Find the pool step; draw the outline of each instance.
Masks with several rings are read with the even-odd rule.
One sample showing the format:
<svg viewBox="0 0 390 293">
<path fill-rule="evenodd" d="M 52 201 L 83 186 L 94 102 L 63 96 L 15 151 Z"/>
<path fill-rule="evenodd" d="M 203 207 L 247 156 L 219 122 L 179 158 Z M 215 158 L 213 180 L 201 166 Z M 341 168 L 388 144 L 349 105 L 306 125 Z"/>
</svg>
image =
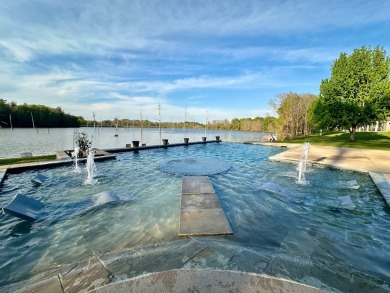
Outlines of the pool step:
<svg viewBox="0 0 390 293">
<path fill-rule="evenodd" d="M 207 176 L 184 176 L 182 179 L 182 187 L 181 204 L 179 224 L 179 236 L 229 235 L 233 234 L 232 230 L 213 188 Z"/>
<path fill-rule="evenodd" d="M 369 174 L 372 179 L 383 196 L 388 205 L 390 206 L 390 179 L 388 176 L 383 173 L 377 172 L 369 172 Z"/>
</svg>

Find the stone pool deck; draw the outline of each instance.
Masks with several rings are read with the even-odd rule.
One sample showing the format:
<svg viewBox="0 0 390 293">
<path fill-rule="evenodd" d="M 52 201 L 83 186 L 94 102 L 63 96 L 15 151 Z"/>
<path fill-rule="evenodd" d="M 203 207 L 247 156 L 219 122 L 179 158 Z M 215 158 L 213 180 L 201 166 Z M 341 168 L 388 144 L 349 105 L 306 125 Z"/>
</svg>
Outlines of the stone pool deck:
<svg viewBox="0 0 390 293">
<path fill-rule="evenodd" d="M 249 248 L 237 250 L 235 246 L 222 238 L 197 237 L 181 239 L 172 242 L 138 247 L 127 250 L 100 255 L 93 255 L 89 258 L 37 275 L 28 280 L 1 288 L 0 292 L 13 292 L 17 293 L 26 292 L 54 293 L 75 292 L 157 292 L 249 292 L 285 292 L 308 293 L 327 292 L 317 288 L 290 280 L 270 276 L 289 264 L 280 252 L 266 251 L 262 254 L 254 252 Z M 361 286 L 363 276 L 356 275 L 353 284 L 349 283 L 343 287 L 346 291 Z M 340 277 L 335 274 L 330 273 L 330 285 L 340 284 Z M 259 273 L 247 273 L 242 271 L 249 268 Z M 378 289 L 373 283 L 371 289 Z M 318 282 L 319 287 L 324 285 Z"/>
</svg>

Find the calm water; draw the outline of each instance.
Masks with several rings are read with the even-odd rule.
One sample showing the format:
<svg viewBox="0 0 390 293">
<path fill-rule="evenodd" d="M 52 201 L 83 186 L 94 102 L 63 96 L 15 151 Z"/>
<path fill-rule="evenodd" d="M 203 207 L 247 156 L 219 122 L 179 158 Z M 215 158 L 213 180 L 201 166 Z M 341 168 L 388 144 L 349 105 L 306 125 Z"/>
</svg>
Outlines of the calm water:
<svg viewBox="0 0 390 293">
<path fill-rule="evenodd" d="M 85 132 L 93 143 L 92 147 L 101 149 L 108 148 L 122 148 L 134 140 L 142 141 L 148 145 L 156 145 L 161 144 L 159 129 L 143 129 L 143 134 L 141 138 L 141 129 L 137 128 L 84 128 L 75 129 L 67 128 L 37 129 L 38 131 L 31 128 L 19 128 L 12 130 L 4 128 L 0 128 L 0 158 L 19 157 L 21 153 L 27 152 L 31 152 L 35 155 L 40 155 L 53 154 L 59 150 L 67 150 L 74 149 L 74 131 Z M 210 140 L 214 140 L 216 135 L 220 136 L 222 140 L 229 141 L 237 141 L 260 140 L 263 133 L 231 131 L 211 131 L 188 129 L 184 132 L 183 129 L 162 129 L 161 139 L 169 139 L 169 143 L 182 143 L 184 137 L 188 137 L 192 141 L 201 141 L 203 136 Z"/>
<path fill-rule="evenodd" d="M 231 249 L 234 253 L 232 269 L 273 275 L 332 290 L 348 291 L 352 279 L 356 285 L 355 292 L 366 292 L 375 287 L 379 293 L 390 289 L 390 210 L 368 176 L 363 174 L 313 168 L 305 175 L 310 184 L 302 185 L 285 175 L 295 171 L 296 165 L 271 162 L 267 158 L 282 150 L 268 147 L 228 143 L 222 143 L 142 151 L 118 154 L 116 160 L 95 163 L 98 170 L 107 174 L 94 185 L 85 185 L 86 173 L 84 165 L 82 173 L 75 173 L 71 166 L 40 170 L 49 180 L 39 187 L 33 187 L 30 181 L 37 172 L 31 171 L 8 176 L 0 190 L 0 206 L 5 206 L 19 191 L 46 204 L 39 221 L 29 223 L 6 214 L 0 215 L 0 286 L 94 255 L 98 255 L 160 243 L 171 245 L 179 242 L 178 233 L 181 187 L 181 176 L 162 172 L 158 167 L 161 162 L 169 158 L 210 158 L 230 163 L 233 167 L 227 172 L 209 177 L 234 232 L 232 236 L 206 238 L 221 244 L 221 249 Z M 98 192 L 113 190 L 122 198 L 120 203 L 107 205 L 99 208 L 90 208 L 91 198 Z M 290 191 L 285 195 L 278 195 L 261 189 L 262 185 L 271 182 L 277 184 Z M 356 207 L 353 211 L 342 209 L 338 197 L 349 194 Z M 355 178 L 361 186 L 358 190 L 346 189 L 344 183 Z M 212 267 L 220 268 L 214 263 Z"/>
</svg>

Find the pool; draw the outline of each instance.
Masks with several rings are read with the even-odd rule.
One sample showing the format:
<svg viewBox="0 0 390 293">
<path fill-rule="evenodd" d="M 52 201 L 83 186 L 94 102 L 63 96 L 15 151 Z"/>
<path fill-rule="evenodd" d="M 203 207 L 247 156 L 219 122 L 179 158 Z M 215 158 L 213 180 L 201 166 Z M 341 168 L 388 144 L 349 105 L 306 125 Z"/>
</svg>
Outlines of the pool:
<svg viewBox="0 0 390 293">
<path fill-rule="evenodd" d="M 46 205 L 38 221 L 28 222 L 2 213 L 0 220 L 0 287 L 93 255 L 100 255 L 156 245 L 175 246 L 187 240 L 178 237 L 181 184 L 182 176 L 161 171 L 158 167 L 164 160 L 178 158 L 206 158 L 228 162 L 232 167 L 226 172 L 209 177 L 233 230 L 233 236 L 208 237 L 196 237 L 191 240 L 212 242 L 222 249 L 229 249 L 233 257 L 225 261 L 223 268 L 272 275 L 331 290 L 348 291 L 352 285 L 355 292 L 364 292 L 371 288 L 380 291 L 390 290 L 390 216 L 390 210 L 368 175 L 327 169 L 311 168 L 306 173 L 307 184 L 298 184 L 290 174 L 296 170 L 296 165 L 271 162 L 267 158 L 283 150 L 269 147 L 229 143 L 204 144 L 117 154 L 117 160 L 96 162 L 97 170 L 103 174 L 94 185 L 85 184 L 86 172 L 77 173 L 69 166 L 40 170 L 39 173 L 50 178 L 40 186 L 33 186 L 30 181 L 39 171 L 32 171 L 8 175 L 0 190 L 0 206 L 4 206 L 19 192 L 41 201 Z M 120 202 L 97 207 L 91 206 L 91 198 L 102 191 L 113 191 L 122 198 Z M 267 183 L 273 183 L 288 191 L 283 194 L 270 192 L 261 188 Z M 340 203 L 339 197 L 349 195 L 356 207 L 354 210 L 345 209 Z M 347 188 L 344 183 L 356 179 L 360 186 L 358 190 Z M 212 267 L 218 266 L 218 262 L 213 262 Z"/>
</svg>

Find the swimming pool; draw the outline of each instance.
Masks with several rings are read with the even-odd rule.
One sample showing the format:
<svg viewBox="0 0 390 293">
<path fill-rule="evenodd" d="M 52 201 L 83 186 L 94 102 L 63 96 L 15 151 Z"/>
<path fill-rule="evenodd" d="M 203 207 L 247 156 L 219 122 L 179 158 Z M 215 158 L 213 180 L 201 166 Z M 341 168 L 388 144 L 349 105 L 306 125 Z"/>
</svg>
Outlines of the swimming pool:
<svg viewBox="0 0 390 293">
<path fill-rule="evenodd" d="M 118 154 L 115 161 L 96 162 L 97 170 L 105 175 L 100 177 L 94 185 L 85 185 L 86 171 L 78 174 L 69 166 L 40 170 L 49 179 L 40 186 L 34 187 L 30 181 L 38 171 L 29 171 L 19 174 L 10 174 L 0 188 L 0 206 L 4 206 L 19 192 L 41 201 L 46 205 L 37 222 L 27 222 L 6 214 L 0 216 L 0 286 L 19 281 L 31 276 L 92 255 L 98 255 L 159 244 L 175 246 L 183 242 L 178 236 L 181 187 L 181 176 L 163 172 L 158 167 L 164 160 L 176 158 L 207 158 L 229 162 L 233 166 L 226 172 L 209 177 L 233 230 L 233 236 L 209 237 L 194 237 L 195 240 L 213 242 L 219 246 L 232 251 L 231 258 L 220 262 L 224 268 L 273 275 L 331 290 L 349 291 L 351 283 L 355 292 L 364 292 L 368 289 L 389 290 L 390 278 L 390 234 L 390 210 L 368 175 L 357 173 L 325 169 L 312 168 L 305 174 L 309 184 L 298 184 L 290 174 L 296 170 L 296 165 L 271 162 L 267 158 L 276 154 L 282 149 L 242 144 L 226 143 L 205 144 Z M 113 191 L 120 196 L 121 201 L 98 207 L 91 207 L 92 196 L 104 191 Z M 353 211 L 342 207 L 339 197 L 349 195 L 356 207 Z M 261 188 L 267 183 L 275 183 L 288 193 L 273 193 Z M 360 186 L 358 190 L 346 188 L 345 182 L 356 179 Z M 183 267 L 191 267 L 194 262 L 188 262 Z M 218 266 L 218 262 L 213 262 L 212 267 Z"/>
</svg>

